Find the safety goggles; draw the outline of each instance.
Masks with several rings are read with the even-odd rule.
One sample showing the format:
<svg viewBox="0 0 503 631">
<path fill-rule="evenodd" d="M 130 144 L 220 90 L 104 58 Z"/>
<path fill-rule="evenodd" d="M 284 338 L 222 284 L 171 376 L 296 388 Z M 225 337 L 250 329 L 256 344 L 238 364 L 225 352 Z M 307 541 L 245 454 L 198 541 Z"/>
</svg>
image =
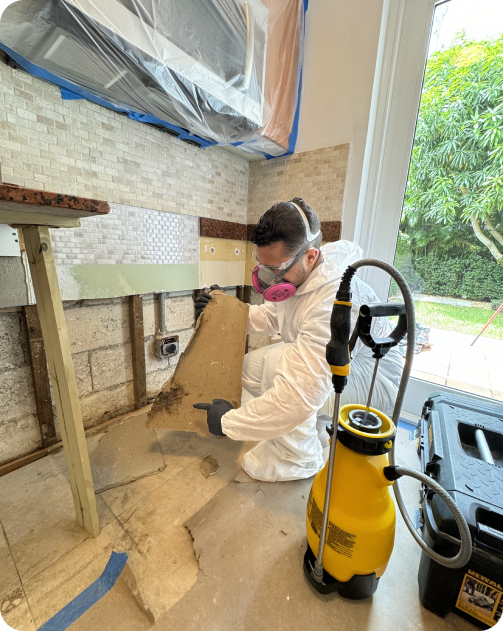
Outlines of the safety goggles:
<svg viewBox="0 0 503 631">
<path fill-rule="evenodd" d="M 258 261 L 256 249 L 252 252 L 252 258 L 254 262 L 260 269 L 269 270 L 275 272 L 280 272 L 286 269 L 292 265 L 295 260 L 304 249 L 304 248 L 300 249 L 302 250 L 290 259 L 282 263 L 278 266 L 272 266 L 263 264 Z"/>
</svg>

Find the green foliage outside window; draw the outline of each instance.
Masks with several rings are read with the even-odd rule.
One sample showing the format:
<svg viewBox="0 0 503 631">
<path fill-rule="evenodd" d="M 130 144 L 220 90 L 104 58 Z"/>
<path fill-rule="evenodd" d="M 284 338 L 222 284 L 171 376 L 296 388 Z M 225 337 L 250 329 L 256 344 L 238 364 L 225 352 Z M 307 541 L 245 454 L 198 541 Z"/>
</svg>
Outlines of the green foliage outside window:
<svg viewBox="0 0 503 631">
<path fill-rule="evenodd" d="M 473 300 L 503 300 L 503 37 L 493 41 L 470 41 L 462 34 L 451 48 L 436 53 L 428 60 L 410 168 L 396 261 L 417 292 L 464 297 Z"/>
<path fill-rule="evenodd" d="M 424 283 L 422 293 L 431 295 L 450 296 L 479 301 L 503 301 L 503 267 L 476 254 L 470 254 L 464 257 L 454 258 L 439 258 L 434 252 L 425 256 L 419 257 L 415 260 L 415 270 Z"/>
</svg>

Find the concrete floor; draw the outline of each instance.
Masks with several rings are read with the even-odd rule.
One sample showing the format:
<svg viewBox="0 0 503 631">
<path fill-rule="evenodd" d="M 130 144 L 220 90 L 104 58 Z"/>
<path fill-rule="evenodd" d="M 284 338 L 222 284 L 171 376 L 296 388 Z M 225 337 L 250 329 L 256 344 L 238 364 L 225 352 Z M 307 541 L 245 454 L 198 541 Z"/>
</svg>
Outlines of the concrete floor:
<svg viewBox="0 0 503 631">
<path fill-rule="evenodd" d="M 94 540 L 75 524 L 70 490 L 59 456 L 49 456 L 0 479 L 0 609 L 7 624 L 20 631 L 34 631 L 101 575 L 112 550 L 128 552 L 128 567 L 112 590 L 69 628 L 73 631 L 118 629 L 127 631 L 182 629 L 195 631 L 295 629 L 361 629 L 376 631 L 392 626 L 405 631 L 472 629 L 470 624 L 451 613 L 444 621 L 420 607 L 416 578 L 420 552 L 398 516 L 395 551 L 375 596 L 363 602 L 347 601 L 336 595 L 320 596 L 306 582 L 302 573 L 302 559 L 305 548 L 305 509 L 311 481 L 269 484 L 250 481 L 240 471 L 240 459 L 251 445 L 165 430 L 157 432 L 145 454 L 151 463 L 151 452 L 161 452 L 166 467 L 159 473 L 103 491 L 97 496 L 102 533 Z M 418 467 L 414 442 L 408 441 L 408 432 L 399 429 L 398 462 Z M 418 484 L 408 479 L 404 485 L 411 513 L 417 506 Z M 205 477 L 200 464 L 210 454 L 220 465 L 216 474 Z M 126 421 L 113 431 L 136 435 Z M 102 448 L 99 462 L 107 464 Z M 137 414 L 129 423 L 142 423 Z M 113 480 L 119 479 L 116 465 Z M 125 477 L 132 473 L 130 462 Z"/>
<path fill-rule="evenodd" d="M 470 346 L 474 336 L 455 332 L 440 330 L 432 328 L 430 332 L 429 341 L 433 345 L 431 350 L 425 350 L 415 356 L 413 365 L 412 376 L 436 384 L 448 386 L 464 391 L 495 399 L 497 401 L 503 401 L 503 341 L 481 336 L 474 345 Z"/>
</svg>

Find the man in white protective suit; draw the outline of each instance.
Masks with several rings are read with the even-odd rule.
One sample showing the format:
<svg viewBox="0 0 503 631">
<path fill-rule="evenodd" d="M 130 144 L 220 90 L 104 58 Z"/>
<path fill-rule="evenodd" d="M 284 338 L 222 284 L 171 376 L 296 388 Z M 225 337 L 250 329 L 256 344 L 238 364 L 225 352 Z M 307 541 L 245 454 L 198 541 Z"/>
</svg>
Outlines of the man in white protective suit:
<svg viewBox="0 0 503 631">
<path fill-rule="evenodd" d="M 261 217 L 253 232 L 252 241 L 256 246 L 253 285 L 265 297 L 264 305 L 250 305 L 248 332 L 271 336 L 279 333 L 283 342 L 263 347 L 245 355 L 243 374 L 243 400 L 240 409 L 234 409 L 229 402 L 217 399 L 210 403 L 197 403 L 193 407 L 206 410 L 210 433 L 242 441 L 261 441 L 243 457 L 242 468 L 253 478 L 265 481 L 293 480 L 311 477 L 324 466 L 323 447 L 328 444 L 326 425 L 332 414 L 334 397 L 330 370 L 325 357 L 326 345 L 330 338 L 330 320 L 333 304 L 342 274 L 348 265 L 362 258 L 362 248 L 348 240 L 321 245 L 320 221 L 314 211 L 300 197 L 288 202 L 277 202 Z M 380 362 L 371 405 L 391 416 L 403 363 L 396 346 Z M 375 361 L 371 350 L 358 341 L 353 352 L 350 377 L 340 403 L 366 403 Z M 355 325 L 361 305 L 380 302 L 377 295 L 367 284 L 355 277 L 352 282 L 353 301 L 352 329 Z M 372 330 L 374 337 L 386 337 L 393 327 L 386 318 L 374 319 Z M 212 296 L 204 292 L 196 301 L 196 312 L 200 314 Z"/>
</svg>

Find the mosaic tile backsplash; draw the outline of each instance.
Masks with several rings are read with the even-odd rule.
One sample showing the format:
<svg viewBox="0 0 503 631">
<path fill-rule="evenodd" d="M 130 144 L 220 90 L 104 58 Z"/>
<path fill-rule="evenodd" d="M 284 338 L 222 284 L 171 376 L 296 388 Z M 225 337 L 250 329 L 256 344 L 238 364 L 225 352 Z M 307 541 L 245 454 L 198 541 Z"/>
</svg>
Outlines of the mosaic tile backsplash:
<svg viewBox="0 0 503 631">
<path fill-rule="evenodd" d="M 87 264 L 197 264 L 199 259 L 198 218 L 193 216 L 110 203 L 110 214 L 83 219 L 81 228 L 51 230 L 55 263 L 66 265 Z"/>
</svg>

